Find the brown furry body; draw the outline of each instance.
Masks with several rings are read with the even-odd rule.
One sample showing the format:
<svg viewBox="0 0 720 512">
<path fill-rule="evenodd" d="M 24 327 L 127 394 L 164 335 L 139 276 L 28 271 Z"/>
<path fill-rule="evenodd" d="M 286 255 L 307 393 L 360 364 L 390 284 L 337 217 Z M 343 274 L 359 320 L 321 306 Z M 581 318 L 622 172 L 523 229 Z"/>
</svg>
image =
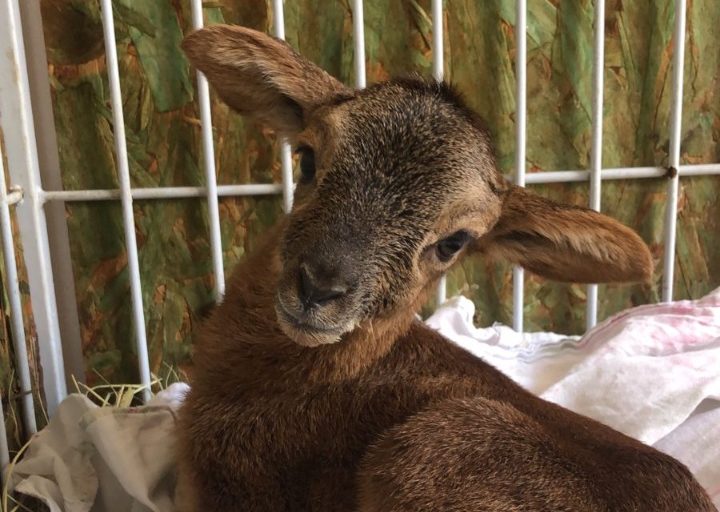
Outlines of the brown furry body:
<svg viewBox="0 0 720 512">
<path fill-rule="evenodd" d="M 195 379 L 181 417 L 183 477 L 193 485 L 193 511 L 518 511 L 706 511 L 715 510 L 706 495 L 682 464 L 605 426 L 533 396 L 486 363 L 463 351 L 409 315 L 403 323 L 374 332 L 362 331 L 338 344 L 312 348 L 297 345 L 283 335 L 273 317 L 273 275 L 277 274 L 277 258 L 266 258 L 272 248 L 265 247 L 238 269 L 225 298 L 206 325 L 197 348 Z"/>
<path fill-rule="evenodd" d="M 706 511 L 714 509 L 705 493 L 682 464 L 606 427 L 534 397 L 493 368 L 455 346 L 414 319 L 414 313 L 442 274 L 464 254 L 481 253 L 520 265 L 540 275 L 561 281 L 612 282 L 647 280 L 652 273 L 652 257 L 639 235 L 611 218 L 589 210 L 556 203 L 507 183 L 496 168 L 488 131 L 448 84 L 416 79 L 393 80 L 356 91 L 347 88 L 279 40 L 250 29 L 220 25 L 194 32 L 182 46 L 227 104 L 288 137 L 300 154 L 300 174 L 292 211 L 258 249 L 237 269 L 224 300 L 201 331 L 196 350 L 193 386 L 180 419 L 180 491 L 187 494 L 183 505 L 193 512 L 315 511 L 406 512 L 479 510 L 490 511 Z"/>
</svg>

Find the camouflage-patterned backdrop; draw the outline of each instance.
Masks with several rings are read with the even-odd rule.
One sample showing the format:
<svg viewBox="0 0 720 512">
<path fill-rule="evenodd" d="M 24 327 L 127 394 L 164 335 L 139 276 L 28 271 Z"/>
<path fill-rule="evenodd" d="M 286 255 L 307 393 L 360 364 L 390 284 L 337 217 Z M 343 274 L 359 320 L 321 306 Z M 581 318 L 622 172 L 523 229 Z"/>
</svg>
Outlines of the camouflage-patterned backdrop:
<svg viewBox="0 0 720 512">
<path fill-rule="evenodd" d="M 189 0 L 114 0 L 128 149 L 133 186 L 202 185 L 199 114 L 194 98 L 194 76 L 178 46 L 190 25 Z M 666 165 L 668 144 L 674 0 L 607 0 L 606 21 L 604 140 L 603 163 L 605 167 Z M 588 168 L 590 150 L 593 1 L 531 0 L 528 4 L 528 168 L 530 172 Z M 64 188 L 117 188 L 109 94 L 98 0 L 42 0 L 42 8 Z M 135 209 L 152 371 L 188 366 L 193 328 L 210 302 L 213 282 L 205 201 L 198 199 L 136 202 Z M 87 374 L 90 381 L 136 382 L 137 374 L 120 203 L 68 204 L 67 212 Z M 446 0 L 444 14 L 446 75 L 486 119 L 496 139 L 499 164 L 504 172 L 512 172 L 514 149 L 515 0 Z M 715 31 L 720 24 L 720 1 L 689 0 L 682 146 L 684 163 L 720 162 L 720 48 Z M 676 298 L 698 297 L 720 284 L 720 176 L 681 180 L 677 250 Z M 431 73 L 430 0 L 365 0 L 366 55 L 369 82 L 412 71 Z M 286 0 L 286 37 L 299 51 L 347 83 L 354 83 L 351 0 Z M 271 136 L 212 101 L 219 183 L 265 183 L 279 180 L 278 150 Z M 665 180 L 604 183 L 602 209 L 638 230 L 651 247 L 657 263 L 661 261 Z M 584 330 L 585 287 L 550 283 L 530 276 L 526 277 L 525 328 L 578 334 Z M 450 293 L 460 292 L 475 300 L 479 325 L 511 320 L 511 274 L 507 267 L 470 259 L 450 274 Z M 221 199 L 221 217 L 225 265 L 230 269 L 253 244 L 254 238 L 281 214 L 280 197 Z M 268 31 L 272 24 L 270 0 L 205 1 L 207 23 L 230 22 Z M 601 318 L 630 306 L 657 300 L 661 275 L 652 286 L 601 286 L 599 310 Z M 11 351 L 5 334 L 0 355 L 3 406 L 11 408 L 7 426 L 15 433 Z M 534 187 L 541 194 L 582 205 L 588 204 L 588 184 Z"/>
</svg>

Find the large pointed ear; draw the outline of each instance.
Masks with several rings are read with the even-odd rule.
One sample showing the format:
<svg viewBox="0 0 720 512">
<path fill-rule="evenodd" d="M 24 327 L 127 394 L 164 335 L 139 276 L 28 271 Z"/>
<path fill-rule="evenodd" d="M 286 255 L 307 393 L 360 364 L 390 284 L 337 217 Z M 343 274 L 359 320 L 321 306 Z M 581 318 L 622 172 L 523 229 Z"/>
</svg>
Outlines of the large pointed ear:
<svg viewBox="0 0 720 512">
<path fill-rule="evenodd" d="M 182 46 L 192 64 L 205 75 L 223 101 L 241 114 L 251 116 L 268 125 L 279 133 L 290 137 L 302 131 L 307 113 L 332 97 L 349 93 L 348 89 L 324 71 L 299 55 L 285 42 L 258 31 L 238 26 L 214 25 L 196 31 L 185 38 Z"/>
<path fill-rule="evenodd" d="M 653 263 L 648 247 L 635 232 L 611 218 L 588 209 L 559 204 L 531 193 L 520 187 L 512 187 L 505 196 L 499 221 L 490 231 L 477 242 L 479 249 L 493 257 L 500 258 L 521 266 L 538 275 L 559 281 L 589 283 L 642 281 L 648 281 L 653 271 Z"/>
</svg>

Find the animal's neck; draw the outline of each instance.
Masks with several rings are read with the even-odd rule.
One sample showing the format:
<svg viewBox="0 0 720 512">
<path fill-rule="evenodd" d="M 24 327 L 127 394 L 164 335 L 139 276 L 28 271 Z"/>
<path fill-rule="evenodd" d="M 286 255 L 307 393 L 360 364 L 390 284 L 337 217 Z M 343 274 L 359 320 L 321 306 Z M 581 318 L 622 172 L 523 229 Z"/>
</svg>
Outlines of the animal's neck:
<svg viewBox="0 0 720 512">
<path fill-rule="evenodd" d="M 237 268 L 228 285 L 226 296 L 204 328 L 200 345 L 196 353 L 195 361 L 201 372 L 219 376 L 224 373 L 218 365 L 224 366 L 235 382 L 239 378 L 257 383 L 266 382 L 275 374 L 285 382 L 333 382 L 353 377 L 387 353 L 398 338 L 408 331 L 415 314 L 409 309 L 393 316 L 364 323 L 354 331 L 346 335 L 337 343 L 310 348 L 297 345 L 280 330 L 274 308 L 277 283 L 281 268 L 278 246 L 283 227 L 282 223 L 267 234 L 266 238 Z"/>
</svg>

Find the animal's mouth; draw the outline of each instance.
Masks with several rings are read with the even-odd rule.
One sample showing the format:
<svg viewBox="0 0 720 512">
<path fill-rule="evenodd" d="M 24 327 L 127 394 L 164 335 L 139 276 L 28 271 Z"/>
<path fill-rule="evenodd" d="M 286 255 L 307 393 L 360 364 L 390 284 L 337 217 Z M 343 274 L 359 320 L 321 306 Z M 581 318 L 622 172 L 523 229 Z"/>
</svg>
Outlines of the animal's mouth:
<svg viewBox="0 0 720 512">
<path fill-rule="evenodd" d="M 320 324 L 310 319 L 294 314 L 283 304 L 282 300 L 278 297 L 275 302 L 275 308 L 279 325 L 283 332 L 295 342 L 301 345 L 311 347 L 322 345 L 335 343 L 339 341 L 343 334 L 350 330 L 344 325 L 332 325 Z"/>
</svg>

